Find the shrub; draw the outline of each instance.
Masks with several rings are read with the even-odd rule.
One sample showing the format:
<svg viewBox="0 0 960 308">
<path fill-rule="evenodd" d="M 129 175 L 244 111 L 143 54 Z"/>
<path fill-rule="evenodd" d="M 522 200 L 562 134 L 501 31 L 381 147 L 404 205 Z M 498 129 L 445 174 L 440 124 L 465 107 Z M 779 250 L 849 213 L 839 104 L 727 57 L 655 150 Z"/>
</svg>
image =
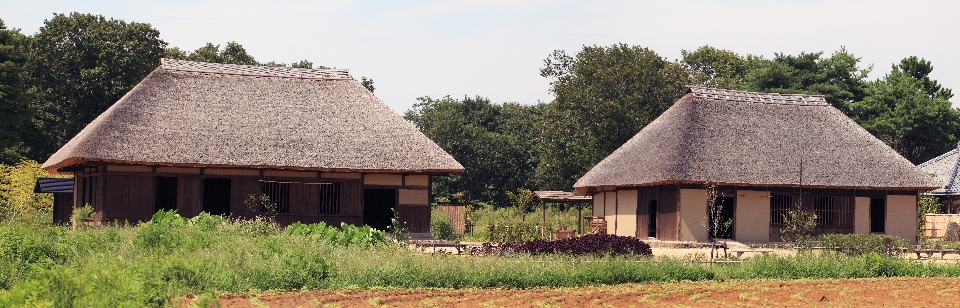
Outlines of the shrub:
<svg viewBox="0 0 960 308">
<path fill-rule="evenodd" d="M 454 233 L 452 224 L 449 217 L 445 214 L 436 209 L 432 209 L 431 214 L 430 231 L 434 238 L 444 240 L 452 240 L 456 238 Z"/>
<path fill-rule="evenodd" d="M 286 227 L 284 233 L 290 235 L 315 238 L 330 243 L 345 246 L 356 246 L 367 247 L 383 245 L 389 242 L 387 234 L 383 231 L 372 228 L 368 226 L 355 226 L 342 223 L 340 229 L 328 225 L 322 222 L 313 224 L 303 224 L 298 221 Z"/>
<path fill-rule="evenodd" d="M 578 237 L 551 241 L 535 240 L 520 244 L 516 243 L 502 243 L 498 245 L 487 243 L 471 250 L 471 255 L 501 255 L 513 253 L 524 253 L 533 255 L 556 254 L 583 256 L 581 255 L 608 256 L 632 255 L 637 256 L 652 256 L 652 251 L 649 245 L 634 237 L 621 236 L 606 234 L 589 234 Z"/>
<path fill-rule="evenodd" d="M 52 220 L 53 194 L 42 194 L 34 193 L 34 188 L 39 177 L 49 177 L 53 176 L 40 167 L 40 163 L 30 160 L 24 160 L 14 166 L 0 164 L 0 221 L 22 221 L 34 224 L 45 223 L 50 223 Z"/>
<path fill-rule="evenodd" d="M 884 255 L 887 253 L 884 249 L 883 244 L 883 238 L 887 237 L 891 238 L 891 249 L 890 253 L 895 256 L 905 251 L 909 250 L 911 246 L 909 242 L 902 238 L 894 236 L 867 234 L 828 234 L 819 236 L 820 245 L 830 250 L 850 256 L 858 256 L 871 254 L 880 255 Z"/>
<path fill-rule="evenodd" d="M 505 243 L 506 242 L 526 242 L 536 240 L 548 239 L 552 237 L 552 226 L 545 226 L 533 223 L 513 223 L 515 224 L 495 225 L 486 225 L 487 232 L 485 240 L 489 242 Z"/>
</svg>

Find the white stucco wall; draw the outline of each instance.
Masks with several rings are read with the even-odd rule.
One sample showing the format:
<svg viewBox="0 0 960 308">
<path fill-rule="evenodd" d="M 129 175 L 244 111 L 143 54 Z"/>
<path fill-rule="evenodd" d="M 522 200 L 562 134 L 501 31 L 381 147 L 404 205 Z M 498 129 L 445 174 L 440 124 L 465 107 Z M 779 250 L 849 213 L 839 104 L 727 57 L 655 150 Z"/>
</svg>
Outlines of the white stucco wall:
<svg viewBox="0 0 960 308">
<path fill-rule="evenodd" d="M 870 197 L 855 197 L 854 214 L 854 233 L 859 234 L 869 234 L 871 225 L 870 216 Z"/>
<path fill-rule="evenodd" d="M 734 228 L 735 238 L 738 242 L 745 243 L 751 242 L 756 243 L 768 242 L 770 229 L 770 193 L 767 191 L 753 191 L 739 190 L 737 192 L 734 218 Z"/>
<path fill-rule="evenodd" d="M 602 193 L 598 193 L 593 196 L 593 210 L 592 212 L 594 217 L 604 216 L 604 206 L 605 202 L 604 197 L 605 197 L 605 193 L 601 192 Z"/>
<path fill-rule="evenodd" d="M 605 203 L 605 215 L 604 215 L 607 225 L 607 233 L 612 235 L 615 231 L 616 219 L 617 212 L 616 211 L 617 198 L 617 194 L 614 190 L 614 192 L 606 192 Z"/>
<path fill-rule="evenodd" d="M 706 211 L 706 206 L 707 192 L 703 189 L 680 189 L 679 210 L 680 240 L 687 241 L 699 241 L 704 242 L 709 241 L 706 225 L 707 220 Z"/>
<path fill-rule="evenodd" d="M 616 235 L 636 237 L 637 225 L 637 218 L 636 214 L 637 210 L 637 204 L 638 190 L 619 190 L 617 193 L 617 214 Z"/>
<path fill-rule="evenodd" d="M 886 220 L 886 234 L 898 236 L 913 242 L 917 241 L 918 219 L 917 214 L 917 201 L 916 196 L 908 195 L 887 195 Z"/>
</svg>

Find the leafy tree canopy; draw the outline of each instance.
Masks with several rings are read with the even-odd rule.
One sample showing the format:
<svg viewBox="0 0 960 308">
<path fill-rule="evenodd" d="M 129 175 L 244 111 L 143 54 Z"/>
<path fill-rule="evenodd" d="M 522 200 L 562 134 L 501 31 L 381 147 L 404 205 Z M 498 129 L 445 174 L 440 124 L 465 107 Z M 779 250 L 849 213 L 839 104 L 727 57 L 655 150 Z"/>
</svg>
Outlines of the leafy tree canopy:
<svg viewBox="0 0 960 308">
<path fill-rule="evenodd" d="M 18 148 L 22 142 L 23 130 L 33 112 L 30 103 L 32 93 L 25 91 L 26 64 L 28 59 L 26 47 L 27 38 L 17 29 L 8 29 L 0 19 L 0 163 L 11 164 L 18 162 Z"/>
<path fill-rule="evenodd" d="M 872 66 L 862 69 L 858 67 L 860 59 L 842 48 L 827 58 L 822 58 L 823 52 L 811 53 L 801 53 L 796 56 L 777 53 L 774 59 L 764 60 L 748 73 L 745 79 L 745 84 L 739 88 L 750 91 L 765 92 L 808 94 L 822 94 L 828 102 L 846 114 L 850 114 L 849 104 L 860 101 L 864 98 L 864 84 Z"/>
<path fill-rule="evenodd" d="M 530 152 L 535 150 L 530 144 L 536 120 L 542 109 L 540 105 L 529 106 L 513 103 L 493 104 L 485 97 L 465 97 L 459 101 L 448 96 L 441 99 L 421 97 L 411 110 L 407 110 L 404 117 L 445 150 L 464 166 L 465 171 L 454 175 L 436 178 L 433 189 L 438 200 L 457 202 L 481 202 L 499 205 L 511 204 L 504 192 L 530 185 L 530 177 L 536 163 Z"/>
<path fill-rule="evenodd" d="M 744 83 L 748 73 L 762 63 L 763 59 L 761 56 L 756 56 L 748 54 L 743 56 L 729 50 L 720 49 L 705 45 L 693 51 L 682 50 L 682 64 L 687 71 L 691 74 L 691 78 L 694 85 L 704 85 L 708 87 L 725 88 L 735 88 Z"/>
<path fill-rule="evenodd" d="M 953 108 L 949 100 L 952 96 L 952 90 L 943 87 L 937 82 L 928 77 L 933 68 L 930 62 L 916 57 L 908 57 L 892 67 L 892 71 L 881 79 L 868 83 L 866 87 L 866 96 L 863 101 L 851 104 L 853 118 L 875 136 L 883 141 L 913 163 L 918 164 L 944 153 L 955 147 L 956 136 L 960 131 L 960 112 Z"/>
<path fill-rule="evenodd" d="M 157 66 L 167 44 L 159 38 L 159 32 L 149 24 L 110 19 L 98 15 L 71 13 L 70 15 L 56 14 L 44 23 L 39 32 L 29 40 L 29 76 L 27 83 L 40 95 L 36 104 L 38 109 L 34 117 L 29 137 L 23 140 L 30 150 L 29 157 L 43 160 L 51 154 L 138 83 Z"/>
<path fill-rule="evenodd" d="M 545 135 L 541 144 L 541 158 L 537 175 L 546 189 L 567 189 L 592 166 L 611 153 L 664 111 L 681 95 L 685 85 L 690 82 L 690 75 L 680 63 L 668 61 L 647 48 L 620 44 L 609 46 L 586 46 L 573 57 L 562 51 L 555 51 L 545 61 L 540 75 L 551 80 L 551 91 L 556 99 L 546 108 L 542 124 Z"/>
</svg>

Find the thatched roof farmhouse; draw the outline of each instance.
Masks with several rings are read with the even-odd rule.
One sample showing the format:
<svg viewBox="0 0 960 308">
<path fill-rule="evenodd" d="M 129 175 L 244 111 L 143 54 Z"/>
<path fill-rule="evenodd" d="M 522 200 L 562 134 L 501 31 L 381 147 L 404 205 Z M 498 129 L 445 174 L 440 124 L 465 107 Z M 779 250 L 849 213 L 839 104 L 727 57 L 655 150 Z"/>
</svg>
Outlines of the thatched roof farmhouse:
<svg viewBox="0 0 960 308">
<path fill-rule="evenodd" d="M 425 232 L 421 224 L 429 224 L 430 177 L 463 171 L 463 167 L 447 153 L 408 123 L 343 70 L 324 70 L 220 64 L 163 59 L 160 66 L 47 160 L 42 166 L 52 172 L 76 174 L 76 205 L 89 204 L 95 206 L 98 220 L 143 220 L 159 209 L 176 209 L 183 215 L 195 215 L 201 211 L 249 217 L 269 208 L 257 208 L 246 201 L 250 196 L 267 195 L 276 208 L 281 222 L 314 221 L 365 223 L 381 228 L 394 208 L 411 223 L 415 232 Z"/>
<path fill-rule="evenodd" d="M 939 197 L 943 202 L 949 204 L 944 209 L 945 212 L 952 214 L 958 213 L 960 209 L 960 178 L 960 143 L 957 148 L 950 151 L 917 166 L 924 172 L 933 176 L 938 183 L 940 187 L 932 191 L 928 192 L 928 194 Z"/>
<path fill-rule="evenodd" d="M 580 178 L 574 186 L 576 194 L 594 195 L 594 216 L 606 216 L 609 230 L 618 234 L 672 240 L 708 240 L 707 185 L 714 185 L 719 195 L 717 202 L 723 205 L 721 221 L 733 220 L 730 228 L 719 228 L 714 236 L 749 242 L 781 241 L 782 214 L 792 206 L 801 204 L 819 215 L 816 233 L 885 233 L 916 240 L 916 205 L 918 192 L 937 189 L 940 185 L 882 142 L 874 137 L 819 96 L 813 95 L 758 93 L 696 87 L 689 87 L 684 95 L 668 110 Z"/>
</svg>

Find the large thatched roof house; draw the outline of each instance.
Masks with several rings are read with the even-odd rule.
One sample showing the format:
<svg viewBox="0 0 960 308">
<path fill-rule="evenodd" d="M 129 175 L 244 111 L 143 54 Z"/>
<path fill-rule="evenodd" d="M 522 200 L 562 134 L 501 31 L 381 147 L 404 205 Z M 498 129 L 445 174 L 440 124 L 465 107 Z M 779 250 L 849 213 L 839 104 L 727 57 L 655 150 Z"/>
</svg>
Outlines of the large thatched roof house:
<svg viewBox="0 0 960 308">
<path fill-rule="evenodd" d="M 945 203 L 944 211 L 951 214 L 960 213 L 960 144 L 958 144 L 958 148 L 950 151 L 917 166 L 924 172 L 933 175 L 940 185 L 940 187 L 932 191 L 928 192 L 928 194 L 939 197 L 941 202 Z"/>
<path fill-rule="evenodd" d="M 594 195 L 594 216 L 606 216 L 609 231 L 617 234 L 671 240 L 708 240 L 707 185 L 716 185 L 717 202 L 722 205 L 720 221 L 733 220 L 728 228 L 721 227 L 713 236 L 748 242 L 780 241 L 784 214 L 792 205 L 799 204 L 819 215 L 815 233 L 885 233 L 915 240 L 917 231 L 917 197 L 919 192 L 936 189 L 939 185 L 904 158 L 825 101 L 822 96 L 743 92 L 709 88 L 689 87 L 685 94 L 668 110 L 585 174 L 574 186 L 577 194 Z"/>
<path fill-rule="evenodd" d="M 431 177 L 463 171 L 461 164 L 389 108 L 344 70 L 322 70 L 218 64 L 162 59 L 160 66 L 47 160 L 43 166 L 50 172 L 75 174 L 75 205 L 92 204 L 98 221 L 145 220 L 159 209 L 177 209 L 182 215 L 193 216 L 202 211 L 248 217 L 269 209 L 275 203 L 278 221 L 285 223 L 294 221 L 363 224 L 384 228 L 394 209 L 411 224 L 412 232 L 428 232 Z M 269 196 L 268 207 L 248 199 L 262 195 Z"/>
</svg>

